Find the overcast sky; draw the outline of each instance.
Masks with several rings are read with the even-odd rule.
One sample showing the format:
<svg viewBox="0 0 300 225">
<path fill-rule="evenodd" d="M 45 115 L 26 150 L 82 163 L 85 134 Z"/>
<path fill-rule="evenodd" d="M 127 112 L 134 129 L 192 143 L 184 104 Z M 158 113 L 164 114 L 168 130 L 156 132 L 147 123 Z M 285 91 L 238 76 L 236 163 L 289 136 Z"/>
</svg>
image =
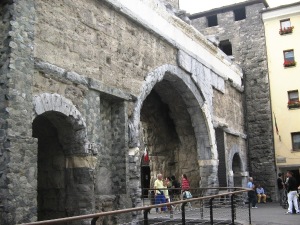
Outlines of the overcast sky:
<svg viewBox="0 0 300 225">
<path fill-rule="evenodd" d="M 186 11 L 191 14 L 199 12 L 208 10 L 214 8 L 218 8 L 226 5 L 233 4 L 238 2 L 245 1 L 246 0 L 179 0 L 180 8 L 181 9 Z M 270 7 L 275 7 L 279 5 L 285 4 L 289 4 L 300 0 L 267 0 L 268 3 Z"/>
</svg>

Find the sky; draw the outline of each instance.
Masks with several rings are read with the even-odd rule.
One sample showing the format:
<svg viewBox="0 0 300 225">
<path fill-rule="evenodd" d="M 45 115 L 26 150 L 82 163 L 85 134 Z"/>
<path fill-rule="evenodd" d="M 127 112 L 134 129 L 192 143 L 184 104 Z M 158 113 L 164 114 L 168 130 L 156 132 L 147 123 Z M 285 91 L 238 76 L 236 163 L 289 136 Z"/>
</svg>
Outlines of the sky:
<svg viewBox="0 0 300 225">
<path fill-rule="evenodd" d="M 214 8 L 218 8 L 223 6 L 232 4 L 240 2 L 246 0 L 179 0 L 180 8 L 180 9 L 184 10 L 188 13 L 192 14 L 195 13 L 209 10 Z M 284 4 L 290 4 L 298 1 L 300 0 L 267 0 L 268 3 L 270 7 L 275 7 Z"/>
</svg>

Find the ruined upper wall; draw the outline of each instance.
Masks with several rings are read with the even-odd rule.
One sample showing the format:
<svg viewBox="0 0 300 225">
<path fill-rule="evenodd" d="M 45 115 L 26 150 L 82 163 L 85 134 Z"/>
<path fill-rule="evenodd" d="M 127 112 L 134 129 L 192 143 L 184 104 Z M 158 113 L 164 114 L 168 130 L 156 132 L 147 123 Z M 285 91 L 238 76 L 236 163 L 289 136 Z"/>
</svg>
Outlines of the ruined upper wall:
<svg viewBox="0 0 300 225">
<path fill-rule="evenodd" d="M 41 1 L 36 1 L 37 18 L 35 46 L 35 57 L 71 71 L 74 71 L 81 75 L 96 79 L 104 83 L 109 86 L 120 88 L 136 95 L 139 91 L 142 82 L 147 71 L 151 71 L 159 65 L 164 64 L 176 64 L 176 58 L 175 49 L 169 45 L 160 38 L 155 36 L 132 21 L 113 11 L 102 1 L 89 0 L 84 2 L 67 0 L 62 6 L 56 1 Z"/>
<path fill-rule="evenodd" d="M 139 90 L 130 90 L 139 87 L 145 72 L 165 63 L 175 64 L 175 58 L 170 58 L 178 47 L 192 54 L 202 63 L 226 79 L 230 77 L 237 85 L 241 85 L 241 72 L 232 63 L 200 34 L 181 20 L 170 14 L 152 1 L 146 3 L 138 1 L 121 2 L 117 1 L 105 1 L 127 16 L 140 22 L 136 27 L 136 23 L 131 20 L 124 20 L 122 16 L 115 12 L 111 13 L 106 5 L 101 2 L 89 1 L 84 3 L 72 1 L 61 6 L 54 1 L 37 1 L 36 5 L 38 21 L 36 29 L 36 45 L 35 56 L 44 60 L 105 82 L 109 85 L 122 88 L 136 95 Z M 122 71 L 121 67 L 127 67 L 133 70 L 137 69 L 141 72 L 127 73 Z M 119 68 L 117 73 L 111 74 L 112 68 Z M 128 84 L 128 75 L 134 79 Z M 48 7 L 52 8 L 51 12 L 47 11 Z M 114 80 L 110 79 L 115 76 Z M 153 31 L 155 35 L 151 35 Z"/>
<path fill-rule="evenodd" d="M 191 26 L 187 24 L 177 17 L 167 12 L 165 8 L 159 7 L 156 0 L 148 1 L 146 2 L 137 0 L 125 2 L 120 1 L 106 0 L 106 2 L 112 5 L 117 10 L 129 17 L 139 21 L 141 25 L 150 30 L 154 31 L 155 34 L 161 36 L 172 45 L 177 48 L 185 51 L 205 66 L 226 79 L 230 78 L 237 86 L 241 86 L 241 82 L 242 72 L 238 66 L 226 57 L 226 55 L 207 40 L 202 34 L 198 32 Z"/>
</svg>

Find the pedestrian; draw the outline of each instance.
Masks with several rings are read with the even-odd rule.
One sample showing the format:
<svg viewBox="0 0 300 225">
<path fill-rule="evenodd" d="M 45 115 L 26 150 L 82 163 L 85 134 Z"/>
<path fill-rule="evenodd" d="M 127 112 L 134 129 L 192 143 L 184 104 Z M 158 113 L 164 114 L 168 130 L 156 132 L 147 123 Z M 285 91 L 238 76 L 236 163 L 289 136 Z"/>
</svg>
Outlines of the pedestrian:
<svg viewBox="0 0 300 225">
<path fill-rule="evenodd" d="M 247 188 L 251 189 L 248 192 L 249 203 L 251 204 L 253 209 L 255 208 L 259 208 L 256 206 L 257 200 L 256 195 L 255 186 L 253 182 L 253 178 L 251 177 L 249 177 L 249 182 L 247 184 Z"/>
<path fill-rule="evenodd" d="M 180 184 L 177 180 L 175 176 L 173 176 L 175 175 L 171 176 L 172 186 L 173 189 L 171 198 L 173 202 L 173 199 L 178 200 L 180 199 L 180 195 L 181 191 L 180 188 Z"/>
<path fill-rule="evenodd" d="M 288 171 L 286 175 L 287 175 L 288 179 L 287 187 L 288 197 L 288 206 L 289 204 L 288 211 L 287 210 L 286 214 L 293 214 L 293 206 L 294 206 L 296 213 L 299 214 L 298 201 L 298 195 L 297 193 L 298 187 L 296 179 L 293 177 L 293 173 L 290 171 Z"/>
<path fill-rule="evenodd" d="M 171 184 L 170 179 L 168 176 L 163 182 L 165 190 L 164 188 L 163 192 L 165 197 L 166 203 L 167 203 L 171 202 L 170 198 L 169 189 L 171 188 Z M 166 207 L 170 210 L 171 210 L 171 206 Z"/>
<path fill-rule="evenodd" d="M 262 188 L 260 184 L 257 184 L 256 192 L 257 194 L 257 198 L 258 198 L 257 202 L 260 203 L 262 199 L 263 204 L 264 203 L 266 203 L 266 196 L 263 186 Z"/>
<path fill-rule="evenodd" d="M 192 198 L 192 196 L 189 190 L 190 188 L 190 183 L 188 179 L 186 174 L 183 174 L 182 177 L 181 190 L 182 188 L 182 199 Z M 191 210 L 192 207 L 190 202 L 187 203 L 187 204 Z"/>
<path fill-rule="evenodd" d="M 282 173 L 278 173 L 277 184 L 279 195 L 279 202 L 282 207 L 283 204 L 283 196 L 285 187 L 283 181 L 282 177 Z"/>
<path fill-rule="evenodd" d="M 157 178 L 154 183 L 155 195 L 155 204 L 161 204 L 166 203 L 166 200 L 164 194 L 164 189 L 165 189 L 164 185 L 163 178 L 162 174 L 158 174 L 157 177 Z M 158 208 L 156 208 L 156 212 L 159 213 L 162 211 L 166 211 L 166 206 L 165 206 L 161 208 L 161 210 L 160 212 Z"/>
<path fill-rule="evenodd" d="M 181 187 L 183 192 L 186 191 L 188 191 L 190 188 L 190 184 L 188 179 L 187 178 L 186 174 L 183 174 L 182 176 L 182 180 Z"/>
</svg>

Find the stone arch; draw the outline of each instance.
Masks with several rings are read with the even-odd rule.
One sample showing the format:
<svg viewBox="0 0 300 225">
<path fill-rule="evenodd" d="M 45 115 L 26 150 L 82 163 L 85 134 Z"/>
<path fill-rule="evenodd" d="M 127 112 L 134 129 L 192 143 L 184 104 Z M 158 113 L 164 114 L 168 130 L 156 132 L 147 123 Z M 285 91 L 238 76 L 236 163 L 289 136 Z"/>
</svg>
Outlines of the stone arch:
<svg viewBox="0 0 300 225">
<path fill-rule="evenodd" d="M 244 186 L 246 179 L 245 175 L 246 173 L 246 169 L 245 160 L 240 151 L 237 145 L 234 145 L 230 151 L 229 157 L 228 160 L 228 172 L 229 170 L 228 179 L 228 186 L 235 186 L 237 187 Z"/>
<path fill-rule="evenodd" d="M 146 98 L 154 88 L 155 85 L 163 81 L 167 81 L 178 93 L 182 98 L 186 106 L 188 112 L 190 116 L 196 140 L 199 169 L 201 180 L 201 186 L 212 186 L 217 185 L 217 169 L 218 163 L 217 159 L 218 155 L 216 150 L 215 135 L 212 123 L 210 112 L 203 95 L 197 84 L 190 75 L 178 67 L 171 65 L 163 65 L 148 74 L 142 87 L 141 93 L 135 104 L 133 115 L 130 119 L 129 124 L 130 133 L 129 134 L 129 146 L 133 149 L 140 146 L 139 133 L 140 135 L 139 127 L 141 111 L 144 102 Z M 209 168 L 211 172 L 210 174 L 205 173 L 201 168 L 205 168 Z"/>
<path fill-rule="evenodd" d="M 93 175 L 94 171 L 93 158 L 88 151 L 88 145 L 86 129 L 86 125 L 80 113 L 72 103 L 71 101 L 57 94 L 44 93 L 34 97 L 33 101 L 34 109 L 34 113 L 32 125 L 33 137 L 38 138 L 38 170 L 37 179 L 38 187 L 37 196 L 38 220 L 53 219 L 66 216 L 79 215 L 83 209 L 92 212 L 94 206 L 93 197 L 94 193 L 86 190 L 94 190 Z M 91 199 L 86 202 L 86 198 Z"/>
<path fill-rule="evenodd" d="M 80 142 L 77 146 L 73 146 L 72 152 L 66 153 L 71 155 L 74 154 L 81 154 L 83 155 L 88 154 L 88 145 L 86 129 L 86 125 L 80 112 L 76 108 L 70 100 L 58 94 L 42 93 L 42 94 L 34 96 L 33 101 L 34 111 L 33 119 L 40 115 L 46 114 L 58 128 L 61 124 L 57 117 L 53 117 L 49 112 L 56 112 L 64 115 L 70 124 L 72 124 L 74 132 L 73 137 L 74 141 L 79 140 Z"/>
<path fill-rule="evenodd" d="M 197 139 L 204 144 L 197 143 L 200 145 L 198 147 L 199 153 L 203 153 L 205 156 L 204 160 L 213 159 L 217 159 L 217 154 L 215 144 L 215 140 L 214 136 L 213 127 L 211 116 L 208 107 L 205 103 L 205 100 L 201 92 L 192 79 L 188 74 L 178 67 L 171 65 L 166 65 L 159 67 L 147 75 L 144 83 L 142 87 L 142 91 L 135 104 L 133 115 L 129 122 L 130 136 L 129 145 L 131 148 L 139 146 L 139 141 L 138 134 L 141 108 L 145 99 L 149 94 L 153 88 L 155 84 L 165 79 L 171 82 L 181 82 L 176 84 L 181 93 L 184 98 L 189 109 L 191 111 L 198 116 L 193 116 L 192 120 L 196 133 L 199 133 L 199 129 L 206 130 L 207 132 L 200 134 Z M 211 157 L 208 157 L 205 153 L 208 146 L 211 151 Z"/>
</svg>

